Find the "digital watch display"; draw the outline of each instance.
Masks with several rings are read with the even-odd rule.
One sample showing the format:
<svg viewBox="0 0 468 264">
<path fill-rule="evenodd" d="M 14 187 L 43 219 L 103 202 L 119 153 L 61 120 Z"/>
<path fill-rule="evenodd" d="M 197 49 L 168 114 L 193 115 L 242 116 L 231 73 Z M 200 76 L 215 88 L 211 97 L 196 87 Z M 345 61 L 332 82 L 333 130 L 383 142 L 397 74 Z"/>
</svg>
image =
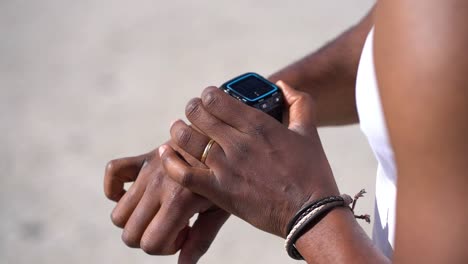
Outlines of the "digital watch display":
<svg viewBox="0 0 468 264">
<path fill-rule="evenodd" d="M 277 86 L 258 74 L 254 73 L 245 73 L 221 85 L 220 88 L 230 95 L 246 104 L 256 108 L 270 115 L 281 122 L 282 120 L 283 98 L 281 91 Z"/>
</svg>

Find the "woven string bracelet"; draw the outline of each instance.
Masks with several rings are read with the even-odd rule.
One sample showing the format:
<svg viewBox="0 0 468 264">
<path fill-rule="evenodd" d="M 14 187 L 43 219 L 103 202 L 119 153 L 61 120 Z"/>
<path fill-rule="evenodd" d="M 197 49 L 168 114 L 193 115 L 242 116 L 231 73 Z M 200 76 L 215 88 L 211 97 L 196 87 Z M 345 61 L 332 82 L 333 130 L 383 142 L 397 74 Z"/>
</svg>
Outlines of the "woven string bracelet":
<svg viewBox="0 0 468 264">
<path fill-rule="evenodd" d="M 289 234 L 296 223 L 300 221 L 302 217 L 303 217 L 311 211 L 320 206 L 324 204 L 329 203 L 335 201 L 343 200 L 344 199 L 340 196 L 329 196 L 306 204 L 300 209 L 290 221 L 287 226 L 287 233 Z"/>
<path fill-rule="evenodd" d="M 303 258 L 294 245 L 299 237 L 303 235 L 308 230 L 313 226 L 325 215 L 334 208 L 341 206 L 345 206 L 350 208 L 354 213 L 354 209 L 357 199 L 363 196 L 366 190 L 362 190 L 354 196 L 354 201 L 348 194 L 343 194 L 339 196 L 332 196 L 323 198 L 307 204 L 300 209 L 289 223 L 287 227 L 288 235 L 285 242 L 285 248 L 288 253 L 288 255 L 294 259 L 302 260 Z M 370 216 L 368 215 L 355 216 L 356 218 L 363 219 L 370 223 Z M 348 206 L 352 203 L 351 207 Z"/>
</svg>

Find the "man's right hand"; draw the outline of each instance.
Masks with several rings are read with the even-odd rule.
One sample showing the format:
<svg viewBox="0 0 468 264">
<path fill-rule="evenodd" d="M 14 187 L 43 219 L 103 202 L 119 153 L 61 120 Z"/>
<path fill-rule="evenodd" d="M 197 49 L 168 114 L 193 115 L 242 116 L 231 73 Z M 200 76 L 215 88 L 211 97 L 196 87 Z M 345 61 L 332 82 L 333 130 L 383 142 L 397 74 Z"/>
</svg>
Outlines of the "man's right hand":
<svg viewBox="0 0 468 264">
<path fill-rule="evenodd" d="M 122 239 L 127 246 L 134 248 L 140 248 L 147 253 L 153 255 L 171 255 L 180 250 L 179 263 L 195 263 L 208 249 L 221 227 L 229 217 L 229 213 L 214 206 L 211 202 L 181 186 L 166 175 L 165 171 L 161 164 L 159 154 L 155 150 L 143 155 L 112 160 L 106 167 L 104 182 L 104 190 L 107 197 L 118 203 L 111 215 L 112 221 L 116 226 L 123 228 Z M 199 214 L 192 227 L 189 226 L 189 219 L 197 213 Z M 204 165 L 199 162 L 190 160 L 191 165 L 200 167 Z M 134 182 L 126 192 L 124 186 L 125 182 Z"/>
</svg>

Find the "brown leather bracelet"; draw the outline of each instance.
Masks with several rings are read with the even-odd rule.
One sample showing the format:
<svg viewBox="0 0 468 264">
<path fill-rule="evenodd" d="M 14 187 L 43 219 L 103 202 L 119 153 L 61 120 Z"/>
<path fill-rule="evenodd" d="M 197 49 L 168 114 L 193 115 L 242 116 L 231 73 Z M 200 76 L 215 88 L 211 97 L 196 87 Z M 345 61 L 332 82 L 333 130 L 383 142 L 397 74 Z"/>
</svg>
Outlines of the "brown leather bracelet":
<svg viewBox="0 0 468 264">
<path fill-rule="evenodd" d="M 316 201 L 308 205 L 305 210 L 300 209 L 303 213 L 298 217 L 293 226 L 289 232 L 285 242 L 285 247 L 288 254 L 291 258 L 299 260 L 303 259 L 302 255 L 299 253 L 294 245 L 298 238 L 311 228 L 318 222 L 330 211 L 334 208 L 342 206 L 348 207 L 353 200 L 349 195 L 343 194 L 344 195 L 327 197 Z"/>
</svg>

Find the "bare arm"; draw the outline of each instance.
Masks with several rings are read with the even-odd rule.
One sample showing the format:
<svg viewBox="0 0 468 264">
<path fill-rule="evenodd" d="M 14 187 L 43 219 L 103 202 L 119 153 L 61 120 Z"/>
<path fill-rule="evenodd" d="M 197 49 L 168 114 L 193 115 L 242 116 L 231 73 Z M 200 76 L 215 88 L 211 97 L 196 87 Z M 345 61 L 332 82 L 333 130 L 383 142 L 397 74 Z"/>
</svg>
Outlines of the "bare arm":
<svg viewBox="0 0 468 264">
<path fill-rule="evenodd" d="M 468 161 L 468 52 L 468 2 L 460 0 L 380 0 L 376 18 L 375 53 L 377 75 L 390 136 L 395 153 L 399 173 L 395 263 L 468 263 L 468 232 L 465 226 L 468 222 L 466 200 Z M 337 189 L 316 131 L 309 95 L 285 87 L 283 91 L 288 91 L 291 108 L 307 108 L 303 113 L 295 115 L 296 120 L 287 128 L 235 100 L 216 88 L 207 88 L 200 98 L 193 99 L 187 106 L 186 115 L 204 134 L 178 121 L 179 129 L 173 127 L 171 134 L 178 146 L 182 145 L 175 132 L 191 130 L 191 136 L 183 142 L 183 148 L 194 157 L 201 157 L 199 139 L 208 136 L 216 141 L 205 163 L 210 169 L 194 168 L 167 146 L 160 148 L 160 154 L 165 170 L 173 180 L 210 200 L 261 229 L 284 237 L 286 223 L 311 194 L 322 198 L 321 191 L 335 194 Z M 317 98 L 319 125 L 344 124 L 356 121 L 354 98 L 354 81 L 361 47 L 372 22 L 370 15 L 358 25 L 321 50 L 273 75 L 271 79 L 282 79 Z M 349 209 L 340 208 L 332 211 L 297 241 L 296 247 L 309 263 L 390 263 L 373 244 L 357 223 Z M 295 157 L 313 157 L 304 162 Z M 235 113 L 227 109 L 238 109 Z M 257 159 L 244 158 L 248 155 Z"/>
<path fill-rule="evenodd" d="M 397 218 L 396 243 L 394 257 L 394 263 L 468 263 L 468 232 L 466 228 L 468 221 L 468 210 L 466 204 L 466 191 L 468 187 L 468 56 L 466 52 L 468 45 L 468 2 L 459 0 L 435 0 L 425 1 L 381 0 L 376 13 L 375 54 L 376 70 L 385 114 L 398 169 Z M 299 240 L 297 246 L 310 263 L 378 263 L 385 262 L 362 234 L 349 214 L 336 209 Z"/>
<path fill-rule="evenodd" d="M 172 254 L 181 249 L 179 260 L 184 264 L 198 259 L 206 252 L 221 226 L 230 214 L 216 208 L 208 201 L 186 190 L 180 192 L 181 186 L 166 176 L 166 172 L 162 169 L 159 157 L 155 157 L 153 151 L 148 154 L 111 161 L 107 167 L 105 179 L 105 192 L 108 197 L 118 203 L 112 214 L 112 221 L 119 227 L 123 228 L 122 238 L 126 244 L 132 247 L 140 247 L 149 254 Z M 273 80 L 284 79 L 317 96 L 320 107 L 325 109 L 320 116 L 324 124 L 338 124 L 354 122 L 357 120 L 354 102 L 354 79 L 361 48 L 366 34 L 370 27 L 370 18 L 366 18 L 358 26 L 354 27 L 317 52 L 289 66 L 272 76 Z M 192 216 L 192 212 L 202 212 L 192 227 L 188 238 L 182 243 L 176 238 L 183 237 L 187 230 L 185 226 Z M 181 133 L 175 133 L 176 129 L 171 129 L 172 138 L 179 137 L 179 142 L 187 142 L 196 137 L 186 131 Z M 210 139 L 202 136 L 193 150 L 202 151 Z M 124 182 L 135 182 L 126 194 L 123 188 Z M 168 203 L 173 210 L 161 210 L 157 208 L 167 208 Z M 184 153 L 171 142 L 167 142 L 180 152 Z M 150 225 L 152 218 L 157 220 L 157 224 Z M 175 128 L 181 127 L 180 122 L 176 122 Z M 203 153 L 196 153 L 194 157 L 200 157 Z M 175 221 L 170 219 L 179 219 Z"/>
<path fill-rule="evenodd" d="M 318 122 L 320 126 L 349 124 L 358 122 L 355 100 L 355 85 L 357 70 L 362 49 L 365 39 L 373 24 L 373 8 L 367 16 L 363 18 L 360 22 L 317 51 L 288 66 L 274 74 L 269 79 L 273 81 L 282 80 L 289 84 L 297 89 L 304 91 L 312 95 L 316 101 L 318 114 Z"/>
<path fill-rule="evenodd" d="M 468 187 L 468 30 L 468 2 L 461 0 L 384 0 L 379 3 L 375 36 L 376 69 L 391 141 L 394 147 L 396 162 L 398 167 L 397 220 L 395 248 L 395 263 L 468 263 L 468 228 L 468 211 L 466 203 L 466 195 Z"/>
</svg>

